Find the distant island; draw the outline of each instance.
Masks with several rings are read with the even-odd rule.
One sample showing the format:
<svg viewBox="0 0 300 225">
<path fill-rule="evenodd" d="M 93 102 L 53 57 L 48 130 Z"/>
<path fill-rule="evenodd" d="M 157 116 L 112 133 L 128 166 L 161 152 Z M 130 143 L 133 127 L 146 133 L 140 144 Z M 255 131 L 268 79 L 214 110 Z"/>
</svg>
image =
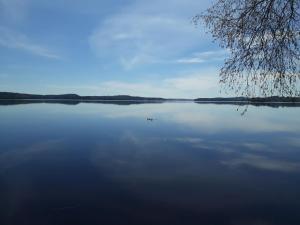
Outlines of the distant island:
<svg viewBox="0 0 300 225">
<path fill-rule="evenodd" d="M 159 103 L 167 101 L 193 101 L 199 103 L 204 103 L 227 104 L 256 104 L 279 103 L 300 103 L 300 97 L 277 97 L 279 96 L 265 97 L 250 98 L 244 97 L 230 97 L 224 98 L 220 97 L 214 98 L 207 98 L 185 99 L 170 98 L 148 97 L 143 97 L 126 95 L 104 96 L 82 96 L 75 94 L 48 95 L 31 94 L 8 92 L 0 92 L 0 100 L 11 101 L 18 101 L 29 102 L 33 101 L 40 102 L 62 102 L 70 104 L 76 104 L 76 102 L 110 102 L 115 101 L 124 102 L 128 101 L 135 102 L 147 102 L 157 102 Z"/>
<path fill-rule="evenodd" d="M 0 92 L 0 100 L 66 100 L 87 101 L 138 101 L 162 101 L 166 100 L 162 98 L 148 97 L 141 97 L 125 95 L 105 96 L 82 96 L 75 94 L 70 94 L 52 95 L 48 95 L 28 94 L 22 93 L 4 92 Z"/>
</svg>

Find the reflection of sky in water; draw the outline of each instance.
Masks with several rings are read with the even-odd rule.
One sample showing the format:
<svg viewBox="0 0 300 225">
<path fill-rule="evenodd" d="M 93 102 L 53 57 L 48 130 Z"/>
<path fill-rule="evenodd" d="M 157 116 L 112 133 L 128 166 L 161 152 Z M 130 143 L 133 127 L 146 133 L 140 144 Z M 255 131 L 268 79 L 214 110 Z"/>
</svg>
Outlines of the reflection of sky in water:
<svg viewBox="0 0 300 225">
<path fill-rule="evenodd" d="M 101 221 L 110 224 L 146 224 L 247 224 L 251 225 L 268 224 L 300 224 L 300 217 L 294 213 L 300 210 L 300 122 L 299 118 L 300 108 L 275 108 L 250 106 L 246 115 L 242 117 L 236 110 L 238 106 L 188 103 L 164 103 L 121 106 L 105 104 L 80 104 L 75 106 L 51 104 L 40 104 L 9 106 L 0 106 L 0 198 L 4 200 L 0 204 L 2 224 L 12 224 L 21 222 L 17 219 L 23 217 L 25 224 L 63 224 L 62 221 L 74 224 L 97 224 Z M 152 122 L 146 120 L 147 116 L 154 118 Z M 90 218 L 83 222 L 79 217 Z"/>
</svg>

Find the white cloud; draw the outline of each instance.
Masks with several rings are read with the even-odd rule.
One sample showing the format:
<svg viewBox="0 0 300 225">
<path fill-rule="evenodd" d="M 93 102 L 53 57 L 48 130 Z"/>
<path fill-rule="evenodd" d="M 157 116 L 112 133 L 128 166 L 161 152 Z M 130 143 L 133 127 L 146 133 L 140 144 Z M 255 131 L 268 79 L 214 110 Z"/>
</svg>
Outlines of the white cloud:
<svg viewBox="0 0 300 225">
<path fill-rule="evenodd" d="M 152 82 L 150 81 L 136 82 L 110 81 L 104 82 L 99 85 L 99 89 L 103 92 L 111 95 L 120 94 L 126 94 L 144 96 L 165 97 L 170 98 L 175 97 L 179 98 L 184 97 L 195 97 L 207 94 L 208 91 L 216 87 L 218 82 L 212 78 L 195 74 L 190 76 L 168 79 L 164 79 L 159 82 Z"/>
<path fill-rule="evenodd" d="M 197 74 L 193 75 L 182 77 L 165 79 L 164 82 L 165 82 L 167 86 L 171 87 L 179 91 L 183 91 L 190 92 L 188 91 L 196 92 L 200 90 L 203 91 L 207 91 L 214 88 L 217 88 L 218 84 L 218 81 L 216 76 L 208 74 L 202 75 L 204 74 Z"/>
<path fill-rule="evenodd" d="M 150 56 L 143 53 L 136 55 L 129 58 L 125 56 L 121 56 L 120 58 L 120 62 L 123 67 L 128 70 L 133 68 L 138 65 L 140 65 L 146 63 L 155 62 L 155 60 Z"/>
<path fill-rule="evenodd" d="M 191 57 L 178 59 L 176 62 L 178 63 L 187 64 L 195 64 L 208 62 L 212 62 L 222 60 L 228 55 L 228 51 L 226 50 L 219 50 L 215 51 L 207 51 L 198 53 L 194 53 Z"/>
<path fill-rule="evenodd" d="M 126 94 L 136 96 L 156 97 L 175 98 L 186 98 L 207 97 L 217 96 L 218 84 L 218 78 L 216 75 L 216 71 L 212 70 L 206 70 L 206 71 L 190 73 L 174 74 L 173 78 L 167 78 L 156 81 L 151 80 L 135 81 L 109 80 L 101 82 L 97 84 L 87 85 L 65 86 L 48 86 L 50 92 L 61 93 L 62 89 L 65 92 L 73 92 L 77 93 L 78 91 L 86 95 L 119 95 Z"/>
<path fill-rule="evenodd" d="M 97 55 L 105 57 L 110 56 L 119 59 L 120 63 L 127 69 L 131 68 L 138 65 L 147 63 L 170 62 L 179 57 L 187 52 L 194 51 L 196 47 L 203 46 L 211 41 L 202 29 L 196 29 L 190 21 L 191 17 L 208 5 L 208 1 L 201 2 L 189 0 L 185 1 L 171 0 L 162 1 L 154 0 L 150 2 L 146 1 L 139 1 L 134 4 L 130 5 L 121 12 L 105 19 L 94 31 L 89 38 L 91 47 Z"/>
<path fill-rule="evenodd" d="M 14 32 L 3 27 L 0 27 L 0 46 L 8 48 L 11 48 L 25 51 L 35 55 L 53 59 L 63 59 L 59 55 L 50 50 L 46 47 L 36 44 L 29 40 L 27 36 L 16 32 Z"/>
<path fill-rule="evenodd" d="M 194 57 L 191 58 L 185 58 L 179 59 L 176 61 L 177 63 L 188 64 L 194 64 L 203 63 L 206 61 L 200 58 Z"/>
</svg>

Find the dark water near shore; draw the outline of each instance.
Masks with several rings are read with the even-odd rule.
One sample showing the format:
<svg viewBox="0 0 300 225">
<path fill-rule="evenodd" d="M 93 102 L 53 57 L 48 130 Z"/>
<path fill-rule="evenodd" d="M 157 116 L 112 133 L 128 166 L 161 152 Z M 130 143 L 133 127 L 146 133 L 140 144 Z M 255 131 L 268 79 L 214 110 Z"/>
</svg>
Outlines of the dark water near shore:
<svg viewBox="0 0 300 225">
<path fill-rule="evenodd" d="M 239 115 L 244 106 L 188 103 L 140 104 L 127 105 L 87 103 L 72 105 L 39 103 L 35 104 L 5 105 L 0 106 L 0 225 L 91 225 L 95 224 L 162 225 L 190 224 L 217 225 L 300 225 L 300 107 L 286 107 L 250 106 L 244 116 Z M 154 118 L 153 122 L 146 118 Z"/>
</svg>

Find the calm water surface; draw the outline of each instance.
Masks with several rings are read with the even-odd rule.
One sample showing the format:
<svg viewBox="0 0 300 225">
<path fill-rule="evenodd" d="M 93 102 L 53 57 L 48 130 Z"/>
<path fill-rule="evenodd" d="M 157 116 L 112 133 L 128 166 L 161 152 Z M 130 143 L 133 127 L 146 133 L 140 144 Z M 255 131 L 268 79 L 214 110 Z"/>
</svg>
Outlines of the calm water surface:
<svg viewBox="0 0 300 225">
<path fill-rule="evenodd" d="M 0 225 L 91 225 L 96 224 L 113 225 L 174 225 L 178 224 L 229 225 L 300 225 L 300 107 L 284 107 L 250 106 L 245 116 L 241 116 L 237 106 L 208 104 L 184 103 L 140 104 L 124 105 L 84 103 L 73 105 L 55 104 L 42 104 L 0 105 Z M 155 119 L 150 122 L 147 117 Z"/>
</svg>

